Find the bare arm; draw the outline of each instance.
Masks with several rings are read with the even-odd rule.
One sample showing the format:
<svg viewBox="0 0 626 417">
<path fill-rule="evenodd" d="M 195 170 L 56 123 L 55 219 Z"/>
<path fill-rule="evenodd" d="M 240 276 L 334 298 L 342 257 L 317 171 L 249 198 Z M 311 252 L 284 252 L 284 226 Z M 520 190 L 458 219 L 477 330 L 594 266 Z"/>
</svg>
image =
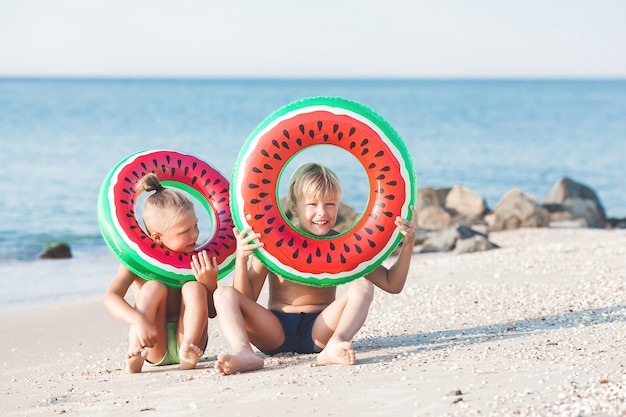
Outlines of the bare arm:
<svg viewBox="0 0 626 417">
<path fill-rule="evenodd" d="M 381 265 L 365 277 L 384 291 L 395 294 L 401 292 L 405 284 L 410 266 L 417 228 L 417 217 L 415 208 L 411 206 L 412 217 L 411 221 L 397 217 L 395 223 L 403 235 L 401 251 L 393 265 L 388 269 Z"/>
<path fill-rule="evenodd" d="M 141 279 L 125 267 L 120 265 L 118 272 L 111 283 L 105 294 L 104 301 L 105 308 L 109 311 L 112 316 L 127 323 L 133 327 L 141 346 L 153 347 L 156 342 L 158 333 L 155 325 L 146 318 L 143 313 L 132 306 L 125 300 L 125 296 L 132 284 Z"/>
<path fill-rule="evenodd" d="M 233 287 L 235 288 L 245 296 L 255 301 L 258 299 L 260 293 L 266 278 L 268 270 L 257 258 L 253 257 L 250 263 L 249 259 L 252 254 L 254 249 L 262 247 L 263 243 L 259 242 L 253 243 L 252 241 L 259 238 L 260 235 L 251 232 L 251 227 L 247 227 L 240 232 L 235 227 L 234 234 L 237 240 L 237 252 L 234 273 Z"/>
<path fill-rule="evenodd" d="M 216 312 L 213 299 L 213 294 L 217 287 L 217 278 L 219 271 L 216 257 L 210 258 L 205 250 L 197 254 L 192 256 L 191 264 L 191 268 L 197 281 L 204 285 L 207 291 L 207 301 L 210 319 L 216 317 Z"/>
</svg>

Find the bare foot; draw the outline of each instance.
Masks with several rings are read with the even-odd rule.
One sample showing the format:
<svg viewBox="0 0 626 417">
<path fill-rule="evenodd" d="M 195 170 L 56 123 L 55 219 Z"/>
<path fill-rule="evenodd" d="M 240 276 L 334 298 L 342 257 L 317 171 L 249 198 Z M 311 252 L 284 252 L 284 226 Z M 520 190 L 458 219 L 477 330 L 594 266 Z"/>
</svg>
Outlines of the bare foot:
<svg viewBox="0 0 626 417">
<path fill-rule="evenodd" d="M 182 342 L 179 353 L 180 359 L 180 368 L 184 370 L 191 369 L 195 368 L 203 353 L 201 349 L 194 345 L 186 342 Z"/>
<path fill-rule="evenodd" d="M 329 343 L 319 354 L 317 360 L 318 364 L 325 365 L 333 364 L 346 365 L 353 365 L 355 362 L 355 353 L 351 342 L 341 342 L 337 343 Z"/>
<path fill-rule="evenodd" d="M 229 375 L 241 372 L 250 371 L 263 368 L 264 364 L 264 360 L 252 351 L 245 351 L 237 355 L 229 354 L 220 354 L 215 364 L 216 370 L 222 375 Z"/>
<path fill-rule="evenodd" d="M 147 350 L 143 348 L 138 348 L 128 352 L 126 362 L 126 369 L 127 373 L 137 373 L 141 372 L 144 362 L 148 354 Z"/>
</svg>

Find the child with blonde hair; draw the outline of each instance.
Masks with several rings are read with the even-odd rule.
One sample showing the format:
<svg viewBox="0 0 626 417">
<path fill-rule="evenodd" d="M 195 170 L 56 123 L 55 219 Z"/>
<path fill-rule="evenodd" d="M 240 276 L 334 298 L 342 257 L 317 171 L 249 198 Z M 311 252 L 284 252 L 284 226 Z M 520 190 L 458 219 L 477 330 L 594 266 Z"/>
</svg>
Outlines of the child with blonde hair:
<svg viewBox="0 0 626 417">
<path fill-rule="evenodd" d="M 256 355 L 251 344 L 267 355 L 272 355 L 283 352 L 306 353 L 317 353 L 317 363 L 322 364 L 334 364 L 351 365 L 355 363 L 355 354 L 351 340 L 365 322 L 376 286 L 390 293 L 398 293 L 403 289 L 410 265 L 417 227 L 415 208 L 411 207 L 413 216 L 411 221 L 397 217 L 395 223 L 403 235 L 403 245 L 395 262 L 389 269 L 381 265 L 365 276 L 349 283 L 346 290 L 337 298 L 336 287 L 316 287 L 287 280 L 269 271 L 257 257 L 249 259 L 255 249 L 264 246 L 259 242 L 254 243 L 261 235 L 252 231 L 250 227 L 240 230 L 234 230 L 237 241 L 237 251 L 233 285 L 217 288 L 214 298 L 219 325 L 231 349 L 229 353 L 219 355 L 214 367 L 223 375 L 263 368 L 264 359 Z M 311 234 L 319 236 L 331 236 L 337 234 L 334 228 L 342 195 L 341 184 L 333 171 L 322 165 L 313 163 L 300 166 L 293 175 L 289 185 L 288 196 L 290 208 L 298 220 L 299 228 Z M 267 309 L 256 302 L 266 281 L 269 285 L 269 297 Z"/>
<path fill-rule="evenodd" d="M 208 341 L 208 317 L 215 317 L 213 294 L 217 287 L 218 266 L 216 258 L 210 259 L 205 250 L 192 256 L 191 269 L 197 281 L 187 281 L 180 289 L 169 287 L 158 281 L 141 278 L 121 264 L 105 295 L 104 305 L 113 316 L 128 323 L 130 327 L 126 367 L 128 373 L 140 373 L 145 360 L 154 365 L 180 364 L 181 369 L 195 368 L 203 353 Z M 142 217 L 148 234 L 156 243 L 178 252 L 194 252 L 199 233 L 194 205 L 182 192 L 162 186 L 156 174 L 151 173 L 144 176 L 136 184 L 136 190 L 154 192 L 146 199 Z M 134 306 L 125 300 L 125 296 L 131 287 L 134 295 Z"/>
</svg>

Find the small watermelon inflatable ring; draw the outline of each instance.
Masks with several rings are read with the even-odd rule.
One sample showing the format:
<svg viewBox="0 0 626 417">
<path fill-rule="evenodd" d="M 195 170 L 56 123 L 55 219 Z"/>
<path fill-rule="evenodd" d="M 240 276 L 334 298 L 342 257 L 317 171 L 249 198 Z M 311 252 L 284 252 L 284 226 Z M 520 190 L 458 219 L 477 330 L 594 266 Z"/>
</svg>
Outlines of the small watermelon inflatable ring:
<svg viewBox="0 0 626 417">
<path fill-rule="evenodd" d="M 203 205 L 213 222 L 212 234 L 196 251 L 206 250 L 211 258 L 216 257 L 219 268 L 219 278 L 228 274 L 234 267 L 236 248 L 236 243 L 232 230 L 233 224 L 230 209 L 229 182 L 222 174 L 205 162 L 193 156 L 170 150 L 159 149 L 140 152 L 129 156 L 112 169 L 105 179 L 100 189 L 98 199 L 98 221 L 102 235 L 110 249 L 129 270 L 146 279 L 158 280 L 172 287 L 180 287 L 186 282 L 195 279 L 190 266 L 192 253 L 176 252 L 156 243 L 147 235 L 138 222 L 135 209 L 140 193 L 134 187 L 139 179 L 148 173 L 153 172 L 158 176 L 163 186 L 177 188 L 190 194 Z"/>
<path fill-rule="evenodd" d="M 367 107 L 351 101 L 335 97 L 314 97 L 292 103 L 274 112 L 253 131 L 238 156 L 231 181 L 231 205 L 234 222 L 239 230 L 249 225 L 257 233 L 261 234 L 260 241 L 264 243 L 264 248 L 255 250 L 255 254 L 269 270 L 286 279 L 316 286 L 330 286 L 347 282 L 365 275 L 381 264 L 398 245 L 403 237 L 395 225 L 396 216 L 411 219 L 410 207 L 416 199 L 416 177 L 410 155 L 403 141 L 387 122 Z M 333 145 L 346 150 L 359 160 L 366 172 L 369 184 L 369 197 L 367 205 L 358 222 L 345 232 L 331 237 L 314 236 L 296 228 L 286 217 L 278 195 L 278 188 L 283 170 L 290 159 L 306 148 L 314 145 Z"/>
</svg>

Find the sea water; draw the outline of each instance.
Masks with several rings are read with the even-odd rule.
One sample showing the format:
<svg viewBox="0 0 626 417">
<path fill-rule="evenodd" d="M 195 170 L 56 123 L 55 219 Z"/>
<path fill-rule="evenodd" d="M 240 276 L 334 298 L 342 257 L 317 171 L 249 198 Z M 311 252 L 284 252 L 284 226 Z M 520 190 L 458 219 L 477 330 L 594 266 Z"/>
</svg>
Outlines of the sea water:
<svg viewBox="0 0 626 417">
<path fill-rule="evenodd" d="M 511 188 L 518 188 L 541 200 L 558 179 L 568 177 L 595 189 L 609 217 L 626 217 L 626 178 L 622 172 L 626 162 L 626 80 L 384 80 L 92 79 L 0 79 L 0 310 L 61 299 L 102 293 L 114 274 L 116 262 L 103 241 L 97 224 L 96 203 L 99 188 L 110 169 L 129 155 L 146 149 L 167 148 L 193 154 L 211 164 L 229 178 L 243 144 L 257 125 L 277 108 L 299 99 L 314 96 L 339 96 L 365 104 L 387 120 L 404 140 L 414 162 L 419 186 L 448 187 L 458 183 L 484 196 L 490 208 Z M 309 147 L 288 164 L 290 170 L 305 160 L 321 161 L 334 168 L 345 186 L 345 201 L 356 208 L 365 207 L 368 188 L 358 162 L 350 154 Z M 60 261 L 39 260 L 35 256 L 54 242 L 68 242 L 74 258 Z"/>
</svg>

